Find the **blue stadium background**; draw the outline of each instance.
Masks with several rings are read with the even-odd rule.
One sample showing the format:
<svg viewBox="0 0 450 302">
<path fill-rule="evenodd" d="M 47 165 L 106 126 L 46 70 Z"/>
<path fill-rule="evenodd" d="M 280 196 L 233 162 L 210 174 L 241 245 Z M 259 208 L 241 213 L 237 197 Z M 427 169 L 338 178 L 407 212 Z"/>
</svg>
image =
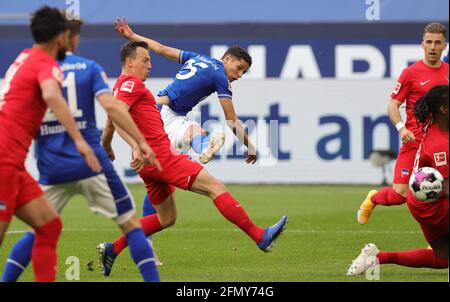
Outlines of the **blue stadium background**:
<svg viewBox="0 0 450 302">
<path fill-rule="evenodd" d="M 289 46 L 295 44 L 308 44 L 312 46 L 319 65 L 322 77 L 335 77 L 333 52 L 336 45 L 351 43 L 374 45 L 381 50 L 387 62 L 386 77 L 390 77 L 389 70 L 390 55 L 389 48 L 391 44 L 419 44 L 424 24 L 431 21 L 443 22 L 448 26 L 448 12 L 449 2 L 445 0 L 380 0 L 379 20 L 368 21 L 366 17 L 366 10 L 375 0 L 347 0 L 343 1 L 321 0 L 283 0 L 279 1 L 249 0 L 210 1 L 206 0 L 185 1 L 181 0 L 159 1 L 132 0 L 128 1 L 80 0 L 79 5 L 79 12 L 86 25 L 83 29 L 79 53 L 96 60 L 103 65 L 109 76 L 114 77 L 120 73 L 118 50 L 124 40 L 114 32 L 112 22 L 116 16 L 126 16 L 136 31 L 182 49 L 193 49 L 209 55 L 211 45 L 222 45 L 239 44 L 243 46 L 254 45 L 264 45 L 266 49 L 266 77 L 279 77 Z M 0 74 L 3 76 L 7 68 L 20 50 L 31 45 L 27 15 L 43 4 L 69 9 L 76 9 L 74 0 L 13 0 L 0 0 Z M 155 55 L 152 77 L 171 77 L 178 65 Z M 363 71 L 367 66 L 362 62 L 356 62 L 354 68 Z"/>
</svg>

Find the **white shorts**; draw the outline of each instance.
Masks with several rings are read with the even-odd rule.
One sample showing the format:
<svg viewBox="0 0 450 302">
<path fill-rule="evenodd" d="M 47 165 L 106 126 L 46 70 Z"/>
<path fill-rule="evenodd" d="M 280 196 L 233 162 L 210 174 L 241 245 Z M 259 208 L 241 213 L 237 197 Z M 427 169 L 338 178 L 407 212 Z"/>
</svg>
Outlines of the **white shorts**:
<svg viewBox="0 0 450 302">
<path fill-rule="evenodd" d="M 89 178 L 73 182 L 53 185 L 40 185 L 50 203 L 54 207 L 59 214 L 68 201 L 76 194 L 80 194 L 85 197 L 92 212 L 96 214 L 101 214 L 116 221 L 120 225 L 125 223 L 136 213 L 135 206 L 132 196 L 124 184 L 125 189 L 128 194 L 116 200 L 115 199 L 109 186 L 107 179 L 103 173 Z"/>
<path fill-rule="evenodd" d="M 169 106 L 163 105 L 161 111 L 161 117 L 163 121 L 165 130 L 173 147 L 176 149 L 186 151 L 191 148 L 190 141 L 183 141 L 183 138 L 188 128 L 192 125 L 196 125 L 201 126 L 199 124 L 191 120 L 186 116 L 181 116 L 172 111 Z"/>
</svg>

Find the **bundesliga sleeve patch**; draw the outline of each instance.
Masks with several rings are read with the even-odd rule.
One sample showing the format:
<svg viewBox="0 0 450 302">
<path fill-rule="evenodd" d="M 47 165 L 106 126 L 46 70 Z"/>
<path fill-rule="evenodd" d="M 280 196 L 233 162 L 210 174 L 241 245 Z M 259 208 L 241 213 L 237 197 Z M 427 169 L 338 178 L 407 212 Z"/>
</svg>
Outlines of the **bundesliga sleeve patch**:
<svg viewBox="0 0 450 302">
<path fill-rule="evenodd" d="M 447 165 L 447 156 L 445 152 L 441 152 L 437 153 L 434 153 L 434 159 L 436 167 L 441 166 Z"/>
<path fill-rule="evenodd" d="M 120 91 L 125 91 L 131 93 L 132 93 L 135 83 L 136 82 L 130 81 L 127 81 L 123 82 L 121 86 Z"/>
<path fill-rule="evenodd" d="M 400 82 L 396 82 L 396 84 L 392 93 L 397 94 L 398 94 L 398 93 L 400 89 L 402 84 Z"/>
</svg>

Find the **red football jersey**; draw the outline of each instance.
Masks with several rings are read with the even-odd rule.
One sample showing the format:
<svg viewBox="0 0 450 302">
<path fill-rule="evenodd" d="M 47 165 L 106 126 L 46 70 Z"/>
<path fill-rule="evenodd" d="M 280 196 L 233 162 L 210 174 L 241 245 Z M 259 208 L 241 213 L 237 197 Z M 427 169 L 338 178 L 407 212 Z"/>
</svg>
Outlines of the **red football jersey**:
<svg viewBox="0 0 450 302">
<path fill-rule="evenodd" d="M 130 106 L 129 112 L 141 132 L 150 146 L 158 156 L 162 155 L 170 150 L 170 142 L 164 129 L 164 125 L 153 95 L 145 86 L 145 84 L 137 77 L 133 75 L 126 75 L 122 74 L 117 80 L 113 89 L 116 98 L 124 102 Z"/>
<path fill-rule="evenodd" d="M 436 125 L 432 124 L 424 137 L 422 142 L 417 153 L 416 158 L 414 165 L 414 169 L 422 167 L 432 167 L 439 171 L 443 176 L 444 178 L 448 178 L 449 170 L 448 155 L 449 157 L 449 133 L 444 131 Z"/>
<path fill-rule="evenodd" d="M 413 112 L 415 104 L 424 94 L 434 86 L 439 85 L 448 85 L 449 81 L 448 77 L 449 71 L 449 65 L 445 62 L 441 62 L 441 66 L 438 68 L 433 68 L 428 66 L 421 60 L 404 69 L 401 74 L 391 95 L 392 98 L 400 102 L 406 102 L 406 128 L 414 133 L 416 140 L 420 142 L 423 134 L 420 126 L 418 126 Z"/>
<path fill-rule="evenodd" d="M 449 173 L 449 164 L 448 160 L 449 152 L 449 134 L 441 129 L 437 125 L 433 124 L 428 130 L 426 134 L 425 134 L 417 152 L 414 164 L 414 170 L 415 170 L 421 167 L 432 167 L 439 171 L 443 175 L 444 179 L 448 179 Z M 412 201 L 419 205 L 428 203 L 419 202 L 412 198 Z M 446 199 L 443 195 L 439 200 Z"/>
<path fill-rule="evenodd" d="M 0 162 L 23 165 L 30 145 L 38 130 L 46 110 L 47 106 L 45 102 L 42 98 L 42 93 L 40 87 L 40 83 L 50 78 L 57 80 L 61 86 L 63 79 L 63 75 L 56 61 L 44 51 L 38 48 L 32 48 L 30 49 L 25 49 L 8 69 L 0 89 Z"/>
</svg>

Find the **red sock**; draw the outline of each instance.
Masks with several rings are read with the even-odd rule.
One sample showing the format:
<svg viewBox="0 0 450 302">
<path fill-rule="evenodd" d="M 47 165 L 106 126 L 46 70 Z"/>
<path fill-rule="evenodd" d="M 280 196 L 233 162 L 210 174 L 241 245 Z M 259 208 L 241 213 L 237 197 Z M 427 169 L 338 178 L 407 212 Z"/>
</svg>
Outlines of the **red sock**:
<svg viewBox="0 0 450 302">
<path fill-rule="evenodd" d="M 154 215 L 151 215 L 140 218 L 140 222 L 144 233 L 147 236 L 159 231 L 163 228 L 162 227 L 157 216 L 157 214 L 152 214 Z M 118 255 L 122 250 L 128 246 L 127 240 L 126 239 L 124 235 L 122 235 L 114 241 L 113 246 L 113 250 L 116 255 Z"/>
<path fill-rule="evenodd" d="M 223 216 L 228 220 L 237 226 L 242 230 L 249 236 L 257 243 L 262 239 L 264 233 L 264 229 L 259 228 L 253 223 L 239 203 L 232 197 L 230 193 L 226 192 L 217 197 L 214 201 L 215 205 Z"/>
<path fill-rule="evenodd" d="M 32 262 L 36 282 L 51 282 L 55 281 L 56 277 L 57 254 L 56 247 L 62 227 L 61 219 L 58 217 L 35 229 L 36 237 L 32 251 Z"/>
<path fill-rule="evenodd" d="M 398 205 L 402 204 L 406 202 L 406 197 L 404 197 L 398 193 L 391 187 L 383 187 L 379 192 L 372 196 L 371 200 L 374 204 L 378 205 L 378 204 L 386 206 L 397 205 Z"/>
<path fill-rule="evenodd" d="M 401 265 L 403 266 L 421 268 L 419 267 L 434 268 L 438 269 L 441 268 L 448 268 L 448 260 L 442 259 L 436 256 L 432 249 L 420 248 L 418 249 L 405 251 L 395 252 L 381 252 L 376 255 L 378 259 L 380 264 L 385 264 L 389 263 Z"/>
</svg>

